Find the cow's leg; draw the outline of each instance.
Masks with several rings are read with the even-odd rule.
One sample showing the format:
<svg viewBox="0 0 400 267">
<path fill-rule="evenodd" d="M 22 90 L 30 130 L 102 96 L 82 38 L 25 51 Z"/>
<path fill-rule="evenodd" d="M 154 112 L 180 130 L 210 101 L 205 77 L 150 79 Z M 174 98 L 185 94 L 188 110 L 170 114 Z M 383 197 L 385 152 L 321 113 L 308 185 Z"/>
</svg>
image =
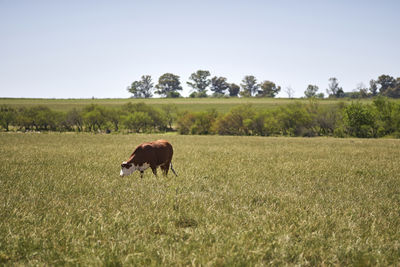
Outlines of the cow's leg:
<svg viewBox="0 0 400 267">
<path fill-rule="evenodd" d="M 153 173 L 157 178 L 157 168 L 155 167 L 151 167 Z"/>
<path fill-rule="evenodd" d="M 169 168 L 170 163 L 168 162 L 166 163 L 161 167 L 165 176 L 169 175 L 168 174 Z"/>
</svg>

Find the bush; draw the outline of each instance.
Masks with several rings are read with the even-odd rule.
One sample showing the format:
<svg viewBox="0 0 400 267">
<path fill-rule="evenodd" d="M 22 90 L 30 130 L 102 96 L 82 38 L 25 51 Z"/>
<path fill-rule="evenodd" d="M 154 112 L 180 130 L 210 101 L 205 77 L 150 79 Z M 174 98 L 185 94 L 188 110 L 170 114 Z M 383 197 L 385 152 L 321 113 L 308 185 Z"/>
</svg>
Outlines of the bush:
<svg viewBox="0 0 400 267">
<path fill-rule="evenodd" d="M 184 112 L 180 113 L 179 112 L 177 120 L 178 130 L 178 132 L 181 134 L 189 134 L 191 133 L 191 129 L 195 121 L 195 114 L 187 111 Z"/>
<path fill-rule="evenodd" d="M 400 103 L 395 103 L 390 101 L 384 97 L 377 97 L 373 102 L 375 108 L 377 112 L 378 124 L 379 125 L 378 134 L 380 136 L 390 135 L 396 132 L 400 132 Z"/>
<path fill-rule="evenodd" d="M 129 130 L 137 133 L 142 132 L 147 132 L 151 128 L 151 124 L 152 122 L 151 118 L 148 114 L 144 112 L 139 111 L 134 113 L 124 116 L 122 121 L 125 128 Z"/>
<path fill-rule="evenodd" d="M 218 114 L 215 110 L 210 110 L 212 111 L 200 112 L 196 113 L 188 112 L 179 113 L 177 122 L 178 126 L 178 132 L 181 134 L 209 134 L 213 133 L 213 126 Z"/>
<path fill-rule="evenodd" d="M 137 103 L 135 104 L 129 103 L 123 106 L 123 112 L 133 114 L 137 112 L 141 112 L 145 113 L 149 117 L 151 121 L 149 124 L 149 130 L 151 127 L 153 131 L 165 131 L 168 127 L 168 119 L 171 119 L 162 111 L 152 107 L 144 103 Z"/>
<path fill-rule="evenodd" d="M 97 105 L 89 105 L 83 109 L 82 114 L 83 122 L 87 131 L 102 131 L 105 127 L 107 123 L 107 113 L 105 108 Z"/>
<path fill-rule="evenodd" d="M 196 113 L 194 123 L 191 129 L 191 134 L 198 134 L 200 135 L 205 134 L 209 134 L 213 133 L 212 128 L 213 125 L 215 121 L 218 116 L 218 114 L 214 109 L 210 111 Z"/>
<path fill-rule="evenodd" d="M 207 94 L 206 91 L 202 91 L 200 92 L 193 92 L 188 96 L 191 98 L 205 98 L 209 96 Z"/>
<path fill-rule="evenodd" d="M 253 134 L 254 135 L 267 136 L 274 135 L 278 135 L 281 133 L 280 130 L 280 126 L 279 122 L 277 118 L 277 112 L 273 111 L 261 111 L 263 112 L 258 112 L 255 116 L 253 120 L 251 129 Z"/>
<path fill-rule="evenodd" d="M 375 99 L 373 103 L 368 105 L 357 102 L 349 104 L 341 103 L 334 106 L 320 105 L 314 98 L 307 104 L 298 103 L 280 107 L 273 110 L 256 110 L 250 105 L 241 105 L 234 108 L 224 115 L 219 115 L 215 110 L 200 112 L 182 112 L 176 115 L 177 109 L 175 105 L 164 105 L 161 109 L 157 109 L 144 103 L 128 103 L 120 109 L 107 108 L 97 105 L 91 105 L 84 107 L 82 111 L 73 109 L 65 113 L 56 112 L 45 106 L 36 106 L 29 108 L 14 109 L 7 106 L 0 107 L 0 128 L 8 131 L 16 128 L 26 131 L 32 130 L 41 131 L 95 131 L 110 132 L 110 128 L 118 132 L 121 126 L 131 132 L 163 132 L 171 130 L 175 119 L 178 132 L 182 134 L 212 134 L 216 133 L 222 135 L 252 135 L 265 136 L 276 135 L 299 136 L 329 136 L 344 137 L 348 136 L 365 138 L 387 136 L 400 137 L 400 104 L 381 97 Z"/>
<path fill-rule="evenodd" d="M 312 115 L 306 108 L 305 104 L 296 103 L 279 108 L 277 116 L 278 120 L 280 124 L 281 131 L 284 135 L 295 136 L 311 136 L 316 135 L 312 129 L 314 119 Z"/>
<path fill-rule="evenodd" d="M 225 135 L 251 135 L 253 127 L 252 126 L 254 118 L 256 113 L 251 105 L 243 105 L 234 108 L 229 112 L 225 115 L 220 117 L 216 120 L 215 130 L 218 134 Z"/>
<path fill-rule="evenodd" d="M 377 131 L 376 116 L 374 111 L 371 105 L 363 105 L 358 102 L 357 103 L 353 103 L 345 107 L 344 110 L 343 120 L 346 131 L 350 136 L 364 138 L 373 137 L 377 137 Z"/>
</svg>

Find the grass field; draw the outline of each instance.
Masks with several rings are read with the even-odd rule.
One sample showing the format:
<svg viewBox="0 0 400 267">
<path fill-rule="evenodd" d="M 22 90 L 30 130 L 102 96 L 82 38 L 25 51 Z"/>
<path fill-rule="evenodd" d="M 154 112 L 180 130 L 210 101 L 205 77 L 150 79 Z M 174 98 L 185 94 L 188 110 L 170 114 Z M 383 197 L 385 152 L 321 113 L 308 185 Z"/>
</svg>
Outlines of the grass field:
<svg viewBox="0 0 400 267">
<path fill-rule="evenodd" d="M 0 98 L 0 105 L 7 105 L 15 107 L 30 107 L 38 105 L 43 105 L 58 111 L 67 111 L 74 108 L 81 109 L 86 105 L 97 104 L 108 107 L 119 107 L 127 103 L 138 103 L 143 102 L 150 105 L 158 107 L 169 104 L 173 104 L 177 106 L 178 110 L 185 110 L 197 112 L 212 109 L 216 109 L 218 112 L 225 113 L 236 106 L 244 104 L 251 104 L 257 109 L 270 109 L 296 102 L 308 103 L 309 100 L 305 99 L 257 98 L 194 98 L 196 99 L 188 98 L 167 99 L 163 98 L 139 99 L 46 99 Z M 319 103 L 325 105 L 333 105 L 342 102 L 350 102 L 355 100 L 345 99 L 325 99 L 323 100 L 319 100 Z M 371 99 L 364 99 L 363 102 L 367 103 L 371 103 Z"/>
<path fill-rule="evenodd" d="M 383 266 L 400 265 L 400 140 L 383 139 L 373 140 L 318 138 L 278 138 L 162 135 L 42 134 L 0 133 L 0 265 L 178 265 L 334 265 Z M 120 163 L 127 158 L 138 143 L 164 137 L 173 144 L 175 151 L 173 162 L 179 177 L 154 177 L 149 169 L 142 180 L 137 172 L 128 177 L 119 178 Z"/>
</svg>

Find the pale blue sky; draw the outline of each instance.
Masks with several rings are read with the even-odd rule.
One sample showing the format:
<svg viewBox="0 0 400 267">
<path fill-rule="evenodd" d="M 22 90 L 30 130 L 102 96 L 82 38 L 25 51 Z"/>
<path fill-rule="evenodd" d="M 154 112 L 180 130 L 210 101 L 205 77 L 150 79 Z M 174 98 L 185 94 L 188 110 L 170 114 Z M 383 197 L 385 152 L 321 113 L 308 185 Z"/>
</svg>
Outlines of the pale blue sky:
<svg viewBox="0 0 400 267">
<path fill-rule="evenodd" d="M 294 89 L 296 98 L 302 96 L 308 84 L 316 84 L 324 94 L 330 77 L 337 77 L 345 91 L 351 91 L 361 82 L 367 85 L 370 79 L 386 74 L 400 77 L 400 1 L 394 0 L 371 1 L 351 0 L 306 0 L 258 1 L 254 0 L 204 1 L 147 1 L 43 0 L 0 0 L 0 97 L 81 98 L 120 98 L 131 96 L 125 89 L 132 81 L 140 79 L 141 75 L 151 75 L 155 84 L 162 73 L 170 72 L 180 76 L 184 89 L 183 95 L 188 95 L 189 89 L 186 83 L 191 73 L 199 69 L 209 70 L 213 76 L 224 76 L 231 82 L 239 84 L 245 75 L 254 75 L 259 81 L 270 80 L 285 88 L 289 86 Z M 279 96 L 287 97 L 283 91 Z"/>
</svg>

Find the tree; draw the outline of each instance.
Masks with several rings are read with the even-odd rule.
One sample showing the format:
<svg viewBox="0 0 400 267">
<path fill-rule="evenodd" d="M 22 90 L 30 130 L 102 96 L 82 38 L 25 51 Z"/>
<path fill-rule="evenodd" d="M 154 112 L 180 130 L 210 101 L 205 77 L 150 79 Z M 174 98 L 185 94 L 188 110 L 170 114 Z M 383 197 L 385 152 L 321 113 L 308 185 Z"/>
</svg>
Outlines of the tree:
<svg viewBox="0 0 400 267">
<path fill-rule="evenodd" d="M 376 83 L 380 85 L 379 92 L 380 90 L 380 95 L 395 98 L 400 98 L 400 77 L 396 79 L 395 78 L 388 75 L 383 75 L 379 76 L 376 82 Z"/>
<path fill-rule="evenodd" d="M 375 115 L 371 106 L 369 105 L 364 105 L 360 103 L 353 103 L 344 108 L 344 118 L 343 118 L 347 133 L 351 136 L 356 137 L 366 138 L 371 137 L 376 137 L 377 129 L 376 120 Z"/>
<path fill-rule="evenodd" d="M 127 88 L 128 91 L 133 94 L 133 97 L 138 98 L 147 98 L 152 97 L 153 86 L 152 79 L 150 75 L 143 75 L 140 81 L 134 81 L 131 85 L 131 86 Z"/>
<path fill-rule="evenodd" d="M 233 97 L 237 97 L 239 93 L 240 89 L 240 87 L 234 83 L 230 83 L 232 84 L 229 84 L 229 89 L 228 87 L 229 92 L 229 96 Z"/>
<path fill-rule="evenodd" d="M 151 126 L 152 121 L 150 116 L 147 113 L 140 111 L 133 113 L 127 115 L 123 117 L 122 122 L 125 128 L 129 130 L 133 131 L 137 133 L 141 132 L 147 132 Z"/>
<path fill-rule="evenodd" d="M 107 120 L 113 125 L 114 129 L 115 132 L 119 131 L 119 124 L 121 119 L 122 111 L 123 110 L 117 109 L 106 109 L 105 112 Z"/>
<path fill-rule="evenodd" d="M 259 88 L 259 86 L 255 77 L 251 75 L 249 75 L 244 77 L 241 84 L 240 84 L 245 93 L 243 95 L 247 96 L 251 96 L 256 94 Z"/>
<path fill-rule="evenodd" d="M 66 115 L 65 120 L 66 127 L 71 129 L 75 129 L 76 128 L 80 133 L 83 129 L 83 124 L 82 112 L 79 111 L 75 108 L 71 109 L 73 110 L 68 111 Z"/>
<path fill-rule="evenodd" d="M 17 115 L 15 110 L 12 108 L 8 106 L 1 106 L 0 109 L 0 126 L 1 126 L 7 131 L 9 131 L 9 128 L 10 124 L 14 123 Z"/>
<path fill-rule="evenodd" d="M 225 94 L 225 92 L 229 87 L 229 85 L 226 80 L 228 80 L 224 77 L 216 77 L 216 76 L 211 79 L 211 91 L 212 91 L 215 93 L 212 95 L 217 96 L 221 96 Z"/>
<path fill-rule="evenodd" d="M 370 85 L 369 90 L 373 98 L 374 97 L 378 95 L 378 89 L 377 84 L 375 80 L 371 79 L 369 83 Z"/>
<path fill-rule="evenodd" d="M 316 85 L 313 85 L 309 84 L 305 92 L 304 93 L 307 98 L 309 98 L 316 97 L 317 93 L 317 92 L 319 89 L 320 88 Z"/>
<path fill-rule="evenodd" d="M 327 93 L 329 97 L 334 97 L 339 98 L 344 97 L 344 92 L 341 86 L 340 88 L 339 85 L 337 78 L 333 77 L 329 79 L 328 89 L 326 89 Z"/>
<path fill-rule="evenodd" d="M 292 98 L 294 93 L 294 89 L 290 86 L 288 86 L 287 88 L 286 86 L 285 92 L 287 93 L 288 97 L 288 98 Z"/>
<path fill-rule="evenodd" d="M 162 96 L 169 97 L 173 98 L 180 97 L 180 95 L 178 91 L 182 90 L 181 84 L 179 78 L 180 80 L 180 77 L 171 73 L 165 73 L 160 77 L 157 85 L 155 86 L 158 90 L 155 91 L 155 93 L 160 95 Z"/>
<path fill-rule="evenodd" d="M 264 81 L 264 82 L 260 84 L 260 90 L 258 90 L 258 96 L 265 97 L 274 97 L 280 92 L 281 88 L 281 87 L 270 81 Z"/>
<path fill-rule="evenodd" d="M 395 86 L 390 88 L 388 94 L 389 97 L 398 98 L 400 98 L 400 78 L 399 76 L 396 80 L 396 84 Z"/>
<path fill-rule="evenodd" d="M 172 125 L 175 118 L 175 114 L 177 111 L 178 110 L 176 105 L 170 104 L 166 104 L 168 105 L 164 105 L 161 107 L 164 112 L 167 124 L 168 124 L 170 130 L 172 131 Z"/>
<path fill-rule="evenodd" d="M 208 77 L 210 76 L 210 72 L 205 70 L 198 70 L 197 72 L 190 74 L 192 75 L 188 78 L 194 82 L 187 82 L 187 84 L 195 90 L 195 96 L 200 97 L 206 97 L 207 95 L 206 90 L 207 92 L 207 87 L 210 85 L 211 81 Z"/>
<path fill-rule="evenodd" d="M 368 91 L 368 89 L 365 84 L 361 82 L 362 83 L 357 84 L 357 86 L 354 90 L 354 95 L 360 98 L 367 98 L 369 96 Z"/>
<path fill-rule="evenodd" d="M 252 126 L 253 119 L 256 113 L 255 109 L 250 105 L 240 105 L 230 110 L 228 113 L 217 118 L 215 125 L 215 130 L 218 134 L 223 135 L 250 135 Z"/>
<path fill-rule="evenodd" d="M 382 75 L 377 78 L 376 83 L 380 85 L 379 91 L 380 95 L 387 96 L 388 96 L 388 92 L 387 92 L 389 88 L 393 88 L 396 87 L 396 81 L 392 76 L 386 75 Z"/>
</svg>

